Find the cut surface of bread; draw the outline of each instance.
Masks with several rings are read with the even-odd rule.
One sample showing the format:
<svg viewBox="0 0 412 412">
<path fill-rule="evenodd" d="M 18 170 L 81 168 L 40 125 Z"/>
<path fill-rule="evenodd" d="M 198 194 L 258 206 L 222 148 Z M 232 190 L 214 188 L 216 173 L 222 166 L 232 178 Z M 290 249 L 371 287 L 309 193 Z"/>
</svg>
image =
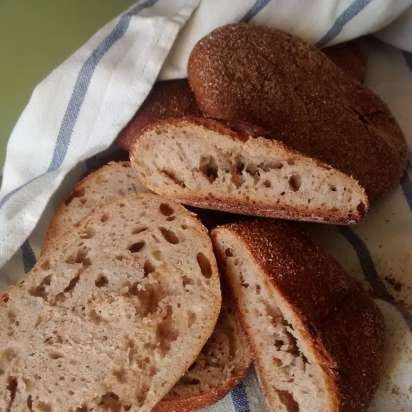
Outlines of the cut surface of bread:
<svg viewBox="0 0 412 412">
<path fill-rule="evenodd" d="M 50 224 L 43 243 L 42 253 L 54 243 L 79 225 L 81 220 L 100 207 L 127 194 L 147 191 L 139 181 L 137 174 L 131 166 L 129 161 L 123 161 L 119 162 L 111 162 L 105 165 L 88 175 L 77 184 L 71 193 L 58 209 Z"/>
<path fill-rule="evenodd" d="M 244 378 L 252 361 L 247 338 L 236 316 L 232 297 L 228 290 L 223 289 L 222 309 L 214 332 L 195 361 L 186 373 L 173 388 L 154 409 L 155 412 L 185 412 L 207 406 L 219 400 Z"/>
<path fill-rule="evenodd" d="M 402 132 L 388 109 L 378 96 L 335 65 L 318 49 L 287 33 L 271 28 L 245 24 L 232 24 L 216 29 L 199 41 L 192 51 L 188 65 L 188 79 L 199 106 L 205 116 L 228 121 L 245 121 L 270 131 L 272 136 L 281 140 L 290 147 L 309 156 L 314 157 L 355 178 L 365 189 L 371 201 L 397 185 L 406 166 L 407 146 Z"/>
<path fill-rule="evenodd" d="M 129 123 L 122 131 L 116 140 L 116 144 L 125 150 L 129 150 L 136 138 L 145 127 L 157 120 L 172 117 L 178 117 L 188 115 L 201 115 L 194 96 L 186 79 L 162 81 L 156 83 L 143 104 L 136 114 Z"/>
<path fill-rule="evenodd" d="M 246 338 L 233 312 L 228 300 L 223 306 L 214 332 L 189 370 L 159 404 L 155 407 L 156 411 L 177 411 L 182 412 L 205 406 L 214 402 L 225 395 L 246 373 L 251 361 L 251 357 Z M 130 193 L 140 192 L 145 190 L 139 182 L 136 171 L 130 168 L 130 162 L 111 162 L 85 177 L 76 187 L 66 202 L 62 204 L 50 226 L 43 252 L 50 252 L 50 249 L 59 248 L 59 240 L 79 224 L 87 215 L 103 206 Z M 225 301 L 230 299 L 229 293 L 225 292 Z"/>
<path fill-rule="evenodd" d="M 81 222 L 71 235 L 60 240 L 60 249 L 44 253 L 36 266 L 23 281 L 4 292 L 0 302 L 0 410 L 7 412 L 26 410 L 36 412 L 132 411 L 149 412 L 172 387 L 194 361 L 213 331 L 220 309 L 221 296 L 217 269 L 210 240 L 205 229 L 193 215 L 180 206 L 151 194 L 130 194 L 95 211 Z"/>
<path fill-rule="evenodd" d="M 362 187 L 352 178 L 324 164 L 290 149 L 277 140 L 252 136 L 232 130 L 213 120 L 196 118 L 181 118 L 161 121 L 147 128 L 136 142 L 131 151 L 131 164 L 137 171 L 140 179 L 150 190 L 190 205 L 244 214 L 323 222 L 350 223 L 360 221 L 368 207 L 368 200 Z"/>
<path fill-rule="evenodd" d="M 232 288 L 242 320 L 253 350 L 259 378 L 270 411 L 283 412 L 357 412 L 366 411 L 379 380 L 380 366 L 382 361 L 384 336 L 382 316 L 372 299 L 335 262 L 294 227 L 284 222 L 262 220 L 230 224 L 215 229 L 212 234 L 216 250 L 224 272 Z"/>
</svg>

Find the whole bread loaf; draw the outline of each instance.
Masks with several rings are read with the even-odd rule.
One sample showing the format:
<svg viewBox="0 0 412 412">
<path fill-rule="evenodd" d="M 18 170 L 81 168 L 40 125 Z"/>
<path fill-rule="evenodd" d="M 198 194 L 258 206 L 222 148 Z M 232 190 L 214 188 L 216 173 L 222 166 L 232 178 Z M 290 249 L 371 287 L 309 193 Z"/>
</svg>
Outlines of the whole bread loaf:
<svg viewBox="0 0 412 412">
<path fill-rule="evenodd" d="M 398 125 L 386 106 L 376 95 L 357 81 L 353 80 L 327 58 L 322 52 L 290 34 L 270 28 L 244 24 L 233 24 L 216 29 L 197 43 L 190 56 L 188 67 L 188 78 L 200 109 L 206 116 L 227 121 L 245 121 L 262 127 L 270 131 L 272 137 L 281 140 L 290 147 L 302 153 L 320 160 L 358 180 L 372 200 L 385 193 L 398 183 L 405 168 L 407 149 L 404 137 Z"/>
<path fill-rule="evenodd" d="M 371 298 L 356 282 L 345 273 L 335 260 L 314 244 L 295 227 L 285 222 L 265 220 L 258 220 L 231 224 L 214 229 L 212 235 L 216 252 L 223 272 L 233 290 L 239 312 L 253 349 L 258 376 L 270 411 L 295 412 L 365 412 L 378 383 L 383 354 L 384 334 L 383 316 Z"/>
<path fill-rule="evenodd" d="M 194 361 L 213 331 L 219 313 L 221 300 L 218 273 L 210 239 L 205 229 L 193 215 L 182 207 L 155 195 L 145 194 L 128 194 L 94 211 L 67 235 L 59 240 L 59 247 L 44 253 L 35 267 L 22 282 L 5 291 L 0 300 L 0 410 L 5 412 L 22 411 L 46 411 L 79 412 L 90 411 L 149 412 L 172 388 Z"/>
</svg>

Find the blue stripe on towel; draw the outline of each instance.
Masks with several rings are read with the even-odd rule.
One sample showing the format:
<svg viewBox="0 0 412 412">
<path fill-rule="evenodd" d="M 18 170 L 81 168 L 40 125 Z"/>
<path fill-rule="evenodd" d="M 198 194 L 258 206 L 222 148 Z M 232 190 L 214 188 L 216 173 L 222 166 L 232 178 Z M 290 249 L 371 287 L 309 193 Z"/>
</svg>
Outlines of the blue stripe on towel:
<svg viewBox="0 0 412 412">
<path fill-rule="evenodd" d="M 253 5 L 240 20 L 240 22 L 248 23 L 249 22 L 272 0 L 256 0 L 254 4 Z"/>
<path fill-rule="evenodd" d="M 245 386 L 243 382 L 240 382 L 231 392 L 231 397 L 234 408 L 236 412 L 250 412 L 249 404 L 246 392 Z"/>
<path fill-rule="evenodd" d="M 345 25 L 363 10 L 372 0 L 355 0 L 352 4 L 343 11 L 337 18 L 332 26 L 326 34 L 318 41 L 317 46 L 320 47 L 324 47 L 339 35 Z"/>
<path fill-rule="evenodd" d="M 21 251 L 23 263 L 24 271 L 26 273 L 30 271 L 34 266 L 36 263 L 36 257 L 28 239 L 23 243 L 21 247 Z"/>
<path fill-rule="evenodd" d="M 403 308 L 396 306 L 393 298 L 380 278 L 378 274 L 368 248 L 361 238 L 353 231 L 349 227 L 341 226 L 338 229 L 347 241 L 351 244 L 357 255 L 365 277 L 371 286 L 375 296 L 378 298 L 395 305 L 403 317 L 411 332 L 412 330 L 412 313 Z"/>
<path fill-rule="evenodd" d="M 52 159 L 46 172 L 36 177 L 14 189 L 5 195 L 0 201 L 0 208 L 17 192 L 35 180 L 49 172 L 57 170 L 62 164 L 67 153 L 71 138 L 80 110 L 85 98 L 91 80 L 98 64 L 103 57 L 109 50 L 126 32 L 130 23 L 131 17 L 146 8 L 151 7 L 156 4 L 159 0 L 146 0 L 133 8 L 127 13 L 123 15 L 113 29 L 100 43 L 84 63 L 77 77 L 74 88 L 65 113 L 62 122 L 57 138 Z"/>
</svg>

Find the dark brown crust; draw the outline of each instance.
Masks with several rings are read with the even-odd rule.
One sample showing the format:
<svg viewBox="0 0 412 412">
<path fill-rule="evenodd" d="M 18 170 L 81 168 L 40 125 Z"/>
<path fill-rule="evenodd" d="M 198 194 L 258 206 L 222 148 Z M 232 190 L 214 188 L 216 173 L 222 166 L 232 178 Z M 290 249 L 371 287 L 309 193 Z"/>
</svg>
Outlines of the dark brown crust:
<svg viewBox="0 0 412 412">
<path fill-rule="evenodd" d="M 144 128 L 154 122 L 154 121 L 170 117 L 177 117 L 187 115 L 201 115 L 200 111 L 186 79 L 162 81 L 155 84 L 149 95 L 141 107 L 129 123 L 122 131 L 116 140 L 117 145 L 126 150 L 129 150 L 131 146 Z"/>
<path fill-rule="evenodd" d="M 382 315 L 368 294 L 351 278 L 343 270 L 335 260 L 306 237 L 294 224 L 271 220 L 257 220 L 226 225 L 216 229 L 211 233 L 216 246 L 220 230 L 227 230 L 236 235 L 244 244 L 259 267 L 271 282 L 271 286 L 277 290 L 288 303 L 303 326 L 307 338 L 316 351 L 319 362 L 329 377 L 338 407 L 338 412 L 362 412 L 366 410 L 379 381 L 384 345 L 384 325 Z M 225 256 L 218 256 L 222 264 Z"/>
<path fill-rule="evenodd" d="M 367 59 L 366 55 L 359 46 L 356 41 L 351 41 L 323 49 L 322 52 L 348 75 L 362 83 L 364 82 L 366 74 L 367 64 Z"/>
<path fill-rule="evenodd" d="M 153 410 L 155 412 L 186 412 L 205 407 L 214 403 L 220 400 L 234 387 L 242 380 L 244 379 L 249 369 L 247 368 L 240 371 L 230 379 L 220 385 L 201 395 L 184 398 L 170 398 L 166 400 L 163 400 L 156 405 Z"/>
<path fill-rule="evenodd" d="M 386 192 L 398 183 L 406 165 L 407 148 L 403 134 L 385 104 L 373 93 L 357 81 L 353 80 L 328 59 L 321 51 L 290 35 L 279 30 L 243 24 L 234 24 L 217 29 L 198 42 L 191 54 L 188 66 L 188 78 L 200 108 L 207 116 L 227 121 L 236 120 L 246 121 L 272 131 L 272 135 L 299 151 L 323 161 L 346 173 L 354 176 L 366 190 L 372 200 Z"/>
<path fill-rule="evenodd" d="M 316 222 L 322 222 L 340 224 L 349 224 L 358 222 L 363 218 L 367 211 L 369 206 L 367 198 L 365 194 L 363 201 L 364 207 L 359 208 L 355 213 L 348 215 L 343 213 L 338 210 L 328 212 L 322 209 L 315 210 L 311 209 L 293 209 L 290 207 L 283 209 L 270 203 L 258 203 L 251 200 L 237 201 L 232 201 L 228 199 L 215 198 L 211 195 L 206 197 L 200 196 L 195 196 L 194 193 L 186 195 L 170 194 L 165 192 L 159 194 L 188 205 L 202 208 L 226 211 L 227 212 L 256 216 L 269 217 Z M 227 127 L 224 123 L 211 119 L 196 117 L 181 117 L 179 118 L 168 118 L 149 125 L 144 129 L 143 134 L 155 130 L 167 129 L 171 127 L 188 126 L 192 124 L 198 125 L 236 140 L 244 141 L 254 137 L 243 130 L 235 131 L 231 128 Z M 290 154 L 291 158 L 302 157 L 302 154 L 297 151 L 286 146 L 283 142 L 276 139 L 269 139 L 275 144 L 280 146 Z M 135 142 L 130 151 L 131 161 L 133 167 L 134 158 L 139 158 L 139 145 L 140 139 Z M 310 158 L 318 167 L 331 169 L 331 166 L 323 163 L 315 158 Z M 150 181 L 143 177 L 141 179 L 149 189 L 152 189 Z M 359 185 L 354 179 L 353 184 Z"/>
</svg>

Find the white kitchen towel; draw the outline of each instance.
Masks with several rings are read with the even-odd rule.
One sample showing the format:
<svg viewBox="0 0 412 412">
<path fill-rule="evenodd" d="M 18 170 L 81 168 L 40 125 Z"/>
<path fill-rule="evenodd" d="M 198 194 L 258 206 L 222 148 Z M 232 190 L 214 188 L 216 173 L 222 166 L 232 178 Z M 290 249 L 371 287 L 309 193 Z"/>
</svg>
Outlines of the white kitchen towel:
<svg viewBox="0 0 412 412">
<path fill-rule="evenodd" d="M 153 0 L 142 1 L 99 31 L 92 39 L 38 86 L 10 138 L 0 199 L 0 289 L 14 282 L 35 264 L 46 227 L 57 204 L 68 194 L 74 183 L 88 168 L 87 158 L 108 147 L 122 127 L 144 99 L 156 77 L 179 29 L 197 5 L 196 1 Z M 410 412 L 412 408 L 412 275 L 412 169 L 410 164 L 398 187 L 373 207 L 364 221 L 353 227 L 336 228 L 328 225 L 310 225 L 313 236 L 325 246 L 353 276 L 357 277 L 375 295 L 384 314 L 387 328 L 384 375 L 378 391 L 368 412 Z M 360 0 L 342 1 L 327 0 L 306 2 L 291 0 L 221 2 L 222 7 L 216 10 L 216 0 L 203 0 L 186 30 L 194 30 L 194 20 L 203 25 L 243 20 L 250 20 L 293 30 L 300 26 L 299 33 L 315 43 L 328 44 L 373 31 L 388 23 L 409 5 L 409 1 Z M 412 54 L 370 39 L 364 42 L 368 55 L 367 84 L 389 105 L 412 148 Z M 210 412 L 263 412 L 264 406 L 255 375 L 252 371 L 247 379 L 221 401 L 204 410 Z M 407 48 L 403 16 L 386 29 L 377 35 L 386 42 Z M 184 52 L 177 49 L 187 41 L 187 32 L 181 32 L 164 72 L 177 73 L 184 71 Z M 227 3 L 235 3 L 231 17 L 224 17 Z M 399 21 L 401 25 L 397 31 L 392 25 Z M 14 257 L 4 265 L 15 250 Z"/>
</svg>

